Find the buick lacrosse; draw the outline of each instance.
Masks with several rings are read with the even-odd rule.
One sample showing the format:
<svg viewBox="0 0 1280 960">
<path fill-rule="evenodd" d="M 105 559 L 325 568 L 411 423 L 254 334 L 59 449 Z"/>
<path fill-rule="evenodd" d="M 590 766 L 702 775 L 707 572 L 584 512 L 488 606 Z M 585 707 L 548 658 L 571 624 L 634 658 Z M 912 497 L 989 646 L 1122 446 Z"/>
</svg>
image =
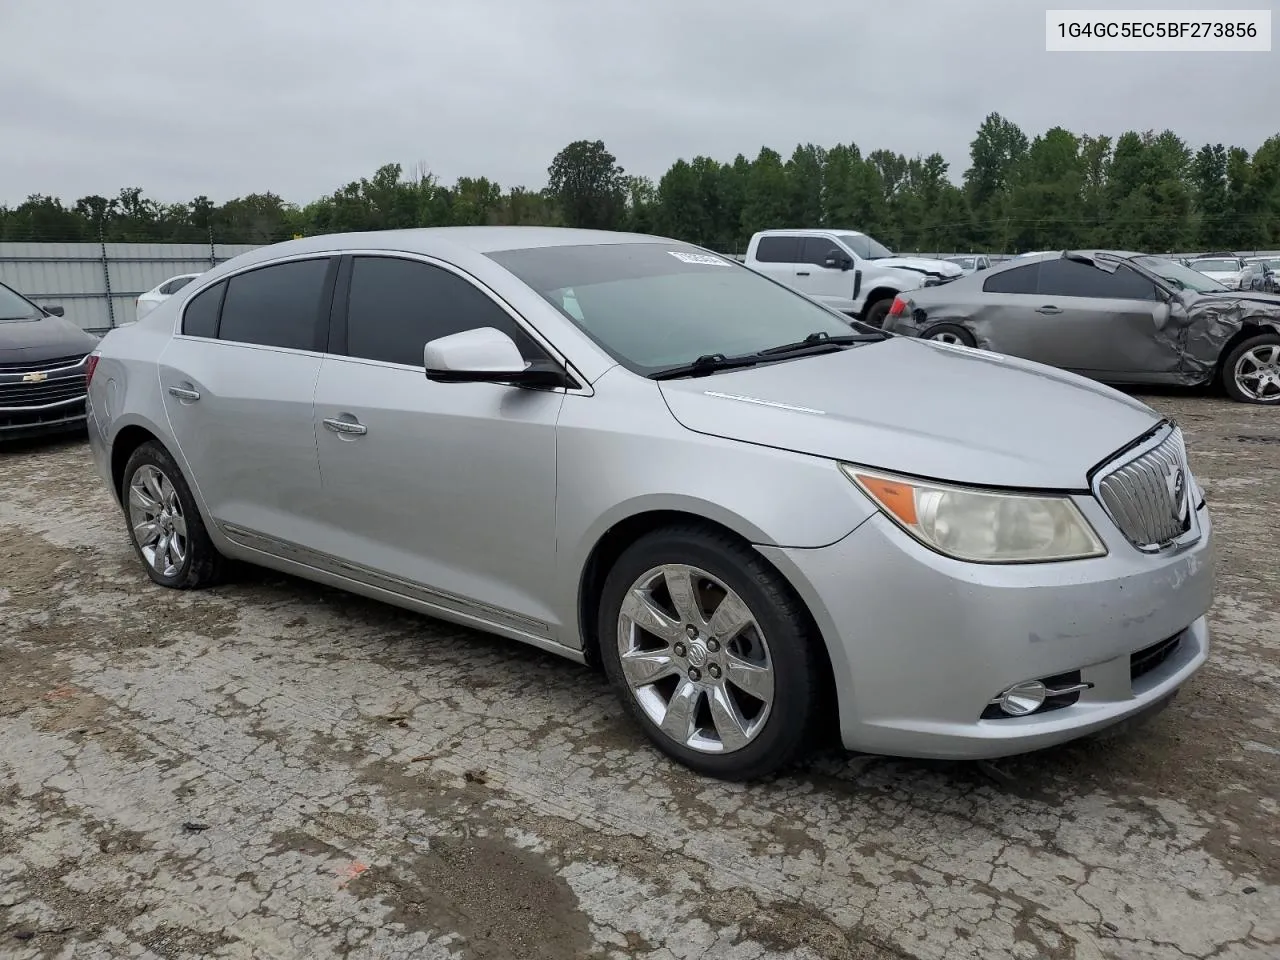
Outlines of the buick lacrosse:
<svg viewBox="0 0 1280 960">
<path fill-rule="evenodd" d="M 603 668 L 636 723 L 668 755 L 707 775 L 758 778 L 795 761 L 833 724 L 847 749 L 913 757 L 982 758 L 1021 753 L 1095 732 L 1163 705 L 1206 659 L 1213 570 L 1210 520 L 1177 425 L 1107 386 L 1036 363 L 866 328 L 744 266 L 685 243 L 641 235 L 530 227 L 484 227 L 320 236 L 259 248 L 200 275 L 137 323 L 108 334 L 88 362 L 90 444 L 148 576 L 163 587 L 198 588 L 217 581 L 230 560 L 249 561 L 531 644 Z"/>
</svg>

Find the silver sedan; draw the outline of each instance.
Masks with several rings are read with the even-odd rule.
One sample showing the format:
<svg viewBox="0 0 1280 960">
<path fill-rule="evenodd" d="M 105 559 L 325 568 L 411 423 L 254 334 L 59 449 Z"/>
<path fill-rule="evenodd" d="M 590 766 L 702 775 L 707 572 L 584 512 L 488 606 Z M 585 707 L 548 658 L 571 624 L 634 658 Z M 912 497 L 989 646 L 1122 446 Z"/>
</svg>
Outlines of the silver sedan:
<svg viewBox="0 0 1280 960">
<path fill-rule="evenodd" d="M 579 662 L 601 664 L 639 727 L 667 754 L 708 775 L 747 780 L 798 760 L 830 722 L 850 750 L 924 757 L 992 757 L 1027 751 L 1091 733 L 1159 707 L 1205 662 L 1214 565 L 1210 521 L 1177 426 L 1111 389 L 1051 368 L 864 328 L 742 265 L 683 243 L 646 236 L 535 228 L 457 228 L 309 238 L 255 250 L 202 275 L 135 325 L 109 333 L 89 363 L 90 444 L 148 577 L 165 588 L 199 588 L 218 581 L 233 560 L 260 564 L 531 644 Z"/>
</svg>

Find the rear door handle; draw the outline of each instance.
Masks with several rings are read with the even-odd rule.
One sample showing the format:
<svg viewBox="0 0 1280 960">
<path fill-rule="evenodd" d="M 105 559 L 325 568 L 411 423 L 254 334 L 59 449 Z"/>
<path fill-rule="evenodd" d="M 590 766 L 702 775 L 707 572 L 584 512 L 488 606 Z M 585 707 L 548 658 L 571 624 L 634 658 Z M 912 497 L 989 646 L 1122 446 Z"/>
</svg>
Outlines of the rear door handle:
<svg viewBox="0 0 1280 960">
<path fill-rule="evenodd" d="M 367 428 L 363 425 L 357 422 L 335 418 L 327 418 L 323 420 L 324 426 L 335 433 L 355 436 L 356 435 L 363 435 L 367 433 Z"/>
<path fill-rule="evenodd" d="M 174 386 L 169 386 L 168 391 L 171 395 L 180 400 L 190 402 L 198 401 L 202 395 L 198 390 Z"/>
<path fill-rule="evenodd" d="M 810 271 L 797 271 L 795 276 L 810 276 Z"/>
<path fill-rule="evenodd" d="M 1052 305 L 1044 305 L 1036 310 L 1037 313 L 1052 315 L 1059 314 L 1063 312 L 1060 308 Z"/>
</svg>

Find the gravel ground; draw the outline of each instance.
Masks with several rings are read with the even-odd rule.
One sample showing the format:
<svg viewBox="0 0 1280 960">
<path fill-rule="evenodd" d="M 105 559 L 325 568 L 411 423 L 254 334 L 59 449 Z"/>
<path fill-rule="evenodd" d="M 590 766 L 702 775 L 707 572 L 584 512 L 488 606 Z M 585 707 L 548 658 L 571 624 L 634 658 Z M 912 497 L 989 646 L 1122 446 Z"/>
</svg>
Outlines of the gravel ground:
<svg viewBox="0 0 1280 960">
<path fill-rule="evenodd" d="M 274 574 L 251 570 L 220 589 L 194 594 L 163 591 L 146 580 L 125 542 L 123 522 L 78 440 L 28 442 L 0 450 L 0 957 L 665 958 L 1053 958 L 1280 958 L 1280 473 L 1280 413 L 1196 395 L 1145 398 L 1182 421 L 1219 530 L 1219 577 L 1211 661 L 1166 710 L 1135 731 L 992 765 L 933 764 L 825 754 L 797 774 L 746 788 L 701 779 L 659 757 L 626 722 L 598 674 L 536 651 Z"/>
</svg>

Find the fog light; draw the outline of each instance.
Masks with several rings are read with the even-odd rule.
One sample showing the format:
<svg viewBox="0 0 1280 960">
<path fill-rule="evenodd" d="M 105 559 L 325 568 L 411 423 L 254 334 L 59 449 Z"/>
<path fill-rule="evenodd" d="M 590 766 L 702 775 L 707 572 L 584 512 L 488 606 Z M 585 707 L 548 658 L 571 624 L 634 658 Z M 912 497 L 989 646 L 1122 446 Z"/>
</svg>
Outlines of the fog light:
<svg viewBox="0 0 1280 960">
<path fill-rule="evenodd" d="M 1033 713 L 1043 705 L 1047 695 L 1046 686 L 1038 680 L 1020 682 L 1008 688 L 993 699 L 992 703 L 1011 716 L 1023 716 Z"/>
</svg>

